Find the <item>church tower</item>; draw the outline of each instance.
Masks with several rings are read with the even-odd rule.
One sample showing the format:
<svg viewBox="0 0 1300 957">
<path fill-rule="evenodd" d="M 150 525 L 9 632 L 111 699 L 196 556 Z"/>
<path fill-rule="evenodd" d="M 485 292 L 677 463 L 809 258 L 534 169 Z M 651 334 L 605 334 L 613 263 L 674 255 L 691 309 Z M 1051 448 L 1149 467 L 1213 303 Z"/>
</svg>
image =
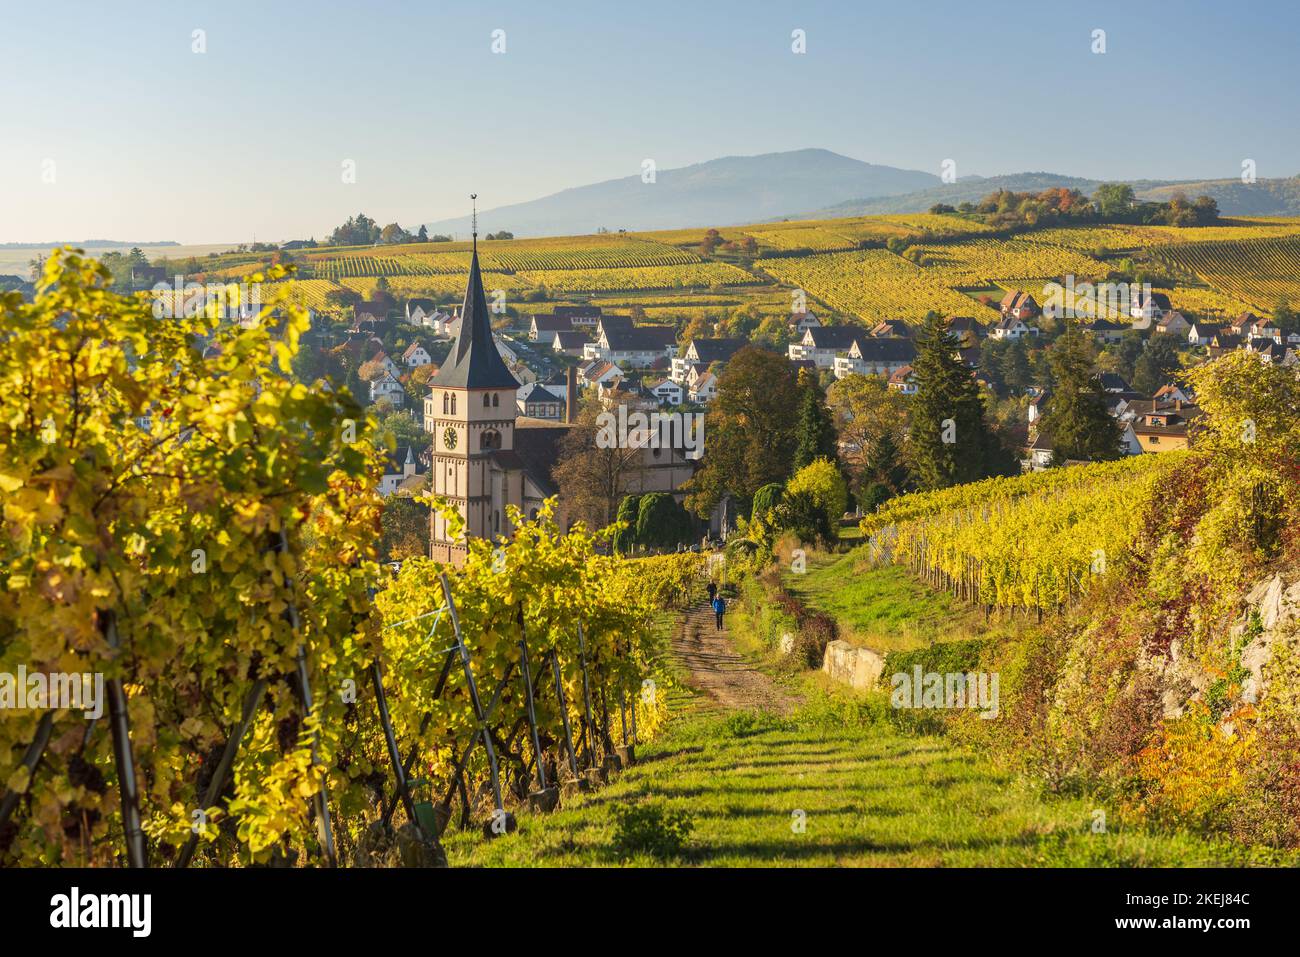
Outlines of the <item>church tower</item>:
<svg viewBox="0 0 1300 957">
<path fill-rule="evenodd" d="M 452 350 L 437 373 L 429 380 L 430 394 L 425 398 L 424 425 L 432 434 L 432 492 L 455 504 L 464 520 L 467 535 L 489 539 L 508 528 L 506 516 L 502 513 L 503 489 L 493 489 L 493 483 L 502 481 L 502 470 L 492 466 L 513 451 L 518 383 L 501 357 L 493 337 L 477 252 L 477 231 L 475 218 L 473 254 L 457 337 Z M 437 561 L 461 565 L 467 554 L 465 539 L 453 540 L 442 517 L 435 512 L 431 518 L 431 557 Z"/>
</svg>

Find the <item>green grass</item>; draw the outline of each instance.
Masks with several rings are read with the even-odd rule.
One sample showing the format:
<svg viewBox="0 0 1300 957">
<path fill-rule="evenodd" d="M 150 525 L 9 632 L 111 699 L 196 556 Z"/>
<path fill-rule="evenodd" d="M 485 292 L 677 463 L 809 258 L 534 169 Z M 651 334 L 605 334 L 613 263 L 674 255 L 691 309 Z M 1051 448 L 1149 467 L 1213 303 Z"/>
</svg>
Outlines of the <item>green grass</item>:
<svg viewBox="0 0 1300 957">
<path fill-rule="evenodd" d="M 868 560 L 862 548 L 838 555 L 810 554 L 805 574 L 786 573 L 782 578 L 786 588 L 809 606 L 836 618 L 843 639 L 882 652 L 915 650 L 937 642 L 982 637 L 988 633 L 982 613 L 950 596 L 930 589 L 901 566 L 873 566 Z"/>
<path fill-rule="evenodd" d="M 675 720 L 661 740 L 640 749 L 640 761 L 599 792 L 573 797 L 561 810 L 546 816 L 520 812 L 518 833 L 488 842 L 477 829 L 449 834 L 443 838 L 452 866 L 1075 866 L 1165 866 L 1245 863 L 1245 852 L 1185 835 L 1163 835 L 1122 828 L 1111 811 L 1107 833 L 1093 834 L 1090 827 L 1097 805 L 1087 798 L 1045 798 L 987 762 L 937 737 L 907 735 L 894 730 L 879 716 L 879 702 L 813 693 L 810 705 L 790 719 L 745 714 Z M 689 820 L 689 835 L 679 856 L 616 851 L 617 809 L 636 808 L 645 819 Z M 804 831 L 795 832 L 796 812 L 803 812 Z"/>
</svg>

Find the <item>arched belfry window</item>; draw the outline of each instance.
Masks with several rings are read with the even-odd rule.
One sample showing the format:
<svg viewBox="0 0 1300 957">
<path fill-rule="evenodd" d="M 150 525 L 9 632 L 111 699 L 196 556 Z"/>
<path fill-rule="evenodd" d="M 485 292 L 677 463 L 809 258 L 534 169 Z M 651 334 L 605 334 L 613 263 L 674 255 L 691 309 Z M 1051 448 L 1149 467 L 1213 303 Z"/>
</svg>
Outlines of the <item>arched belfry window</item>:
<svg viewBox="0 0 1300 957">
<path fill-rule="evenodd" d="M 483 404 L 484 408 L 489 407 L 490 403 L 489 394 L 485 393 L 483 395 Z"/>
<path fill-rule="evenodd" d="M 451 414 L 455 415 L 457 410 L 456 407 L 456 394 L 452 393 L 451 395 L 450 412 Z"/>
<path fill-rule="evenodd" d="M 482 450 L 491 450 L 500 449 L 502 442 L 500 432 L 490 429 L 482 432 L 480 441 Z"/>
<path fill-rule="evenodd" d="M 443 411 L 444 415 L 449 413 L 449 400 L 450 398 L 449 393 L 445 392 L 443 394 Z"/>
<path fill-rule="evenodd" d="M 499 396 L 497 393 L 493 393 L 491 397 L 491 403 L 492 407 L 499 407 Z"/>
</svg>

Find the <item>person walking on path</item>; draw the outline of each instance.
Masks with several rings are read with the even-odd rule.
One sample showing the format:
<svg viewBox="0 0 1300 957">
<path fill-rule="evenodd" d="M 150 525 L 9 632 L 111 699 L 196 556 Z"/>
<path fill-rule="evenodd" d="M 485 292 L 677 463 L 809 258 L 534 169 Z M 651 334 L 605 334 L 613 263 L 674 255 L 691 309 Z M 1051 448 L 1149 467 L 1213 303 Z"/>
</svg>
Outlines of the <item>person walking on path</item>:
<svg viewBox="0 0 1300 957">
<path fill-rule="evenodd" d="M 711 605 L 715 613 L 716 621 L 716 630 L 719 631 L 723 630 L 723 622 L 726 603 L 721 595 L 715 594 L 711 601 Z"/>
<path fill-rule="evenodd" d="M 708 599 L 711 605 L 717 594 L 717 586 L 714 582 L 710 581 L 707 587 Z"/>
</svg>

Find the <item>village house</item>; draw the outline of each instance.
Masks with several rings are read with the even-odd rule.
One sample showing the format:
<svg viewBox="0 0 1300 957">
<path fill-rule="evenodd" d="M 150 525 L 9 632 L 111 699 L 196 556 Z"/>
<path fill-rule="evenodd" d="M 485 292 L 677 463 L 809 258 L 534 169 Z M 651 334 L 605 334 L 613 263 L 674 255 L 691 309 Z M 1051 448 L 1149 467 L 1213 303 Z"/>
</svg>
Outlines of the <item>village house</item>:
<svg viewBox="0 0 1300 957">
<path fill-rule="evenodd" d="M 431 329 L 434 336 L 441 339 L 453 338 L 458 334 L 460 318 L 458 310 L 451 313 L 436 312 L 430 316 L 426 326 Z"/>
<path fill-rule="evenodd" d="M 583 356 L 588 359 L 604 359 L 625 368 L 644 368 L 653 366 L 658 359 L 670 360 L 676 352 L 675 330 L 670 326 L 649 326 L 617 325 L 606 323 L 603 318 L 598 325 L 598 340 L 585 344 Z"/>
<path fill-rule="evenodd" d="M 558 421 L 562 419 L 564 414 L 564 401 L 539 383 L 534 383 L 522 390 L 516 402 L 518 414 L 533 418 Z"/>
<path fill-rule="evenodd" d="M 1241 336 L 1223 332 L 1219 332 L 1212 337 L 1208 346 L 1208 354 L 1211 359 L 1217 358 L 1228 352 L 1235 351 L 1244 347 L 1245 341 Z"/>
<path fill-rule="evenodd" d="M 1260 337 L 1249 341 L 1246 346 L 1247 351 L 1256 354 L 1261 358 L 1276 365 L 1282 365 L 1287 353 L 1287 347 L 1272 339 Z"/>
<path fill-rule="evenodd" d="M 1195 420 L 1202 413 L 1198 406 L 1187 404 L 1178 399 L 1169 401 L 1149 400 L 1136 400 L 1128 404 L 1134 415 L 1130 427 L 1143 452 L 1159 452 L 1187 448 Z"/>
<path fill-rule="evenodd" d="M 859 336 L 853 340 L 846 355 L 836 357 L 833 364 L 834 374 L 837 379 L 853 374 L 876 375 L 886 378 L 905 366 L 909 366 L 916 356 L 916 345 L 909 339 L 894 338 L 890 339 Z"/>
<path fill-rule="evenodd" d="M 670 379 L 682 385 L 687 384 L 688 373 L 691 367 L 700 366 L 706 369 L 713 363 L 726 363 L 733 355 L 747 344 L 744 339 L 734 338 L 695 338 L 689 342 L 684 350 L 672 359 Z"/>
<path fill-rule="evenodd" d="M 891 390 L 897 391 L 906 396 L 914 395 L 920 386 L 911 365 L 906 365 L 894 371 L 889 377 L 888 386 Z"/>
<path fill-rule="evenodd" d="M 1180 402 L 1187 406 L 1193 403 L 1193 395 L 1176 384 L 1170 383 L 1161 387 L 1155 392 L 1153 399 L 1158 403 L 1165 403 Z"/>
<path fill-rule="evenodd" d="M 914 331 L 911 325 L 904 320 L 895 319 L 891 320 L 882 320 L 870 329 L 868 334 L 873 337 L 884 338 L 913 338 Z"/>
<path fill-rule="evenodd" d="M 370 357 L 369 363 L 376 364 L 395 377 L 402 375 L 402 367 L 381 349 Z"/>
<path fill-rule="evenodd" d="M 1156 332 L 1176 335 L 1181 337 L 1187 335 L 1192 326 L 1190 322 L 1179 312 L 1175 310 L 1169 310 L 1156 322 Z"/>
<path fill-rule="evenodd" d="M 1016 291 L 1009 291 L 998 306 L 1003 317 L 1024 321 L 1035 317 L 1041 312 L 1038 305 L 1030 293 Z"/>
<path fill-rule="evenodd" d="M 410 324 L 418 326 L 424 326 L 428 324 L 428 320 L 438 311 L 434 300 L 427 298 L 411 298 L 406 301 L 403 308 L 406 321 Z"/>
<path fill-rule="evenodd" d="M 553 313 L 555 317 L 567 320 L 570 324 L 570 328 L 577 330 L 589 330 L 594 329 L 602 317 L 602 307 L 589 305 L 573 305 L 567 306 L 561 305 L 554 308 Z"/>
<path fill-rule="evenodd" d="M 617 379 L 621 380 L 623 376 L 622 370 L 612 363 L 606 360 L 594 360 L 581 367 L 578 373 L 578 380 L 583 386 L 598 385 L 605 385 Z"/>
<path fill-rule="evenodd" d="M 1051 466 L 1054 449 L 1052 442 L 1044 432 L 1037 431 L 1026 449 L 1028 469 L 1032 471 L 1043 471 Z"/>
<path fill-rule="evenodd" d="M 645 387 L 650 395 L 654 396 L 661 405 L 670 406 L 678 406 L 683 404 L 686 394 L 685 390 L 682 384 L 670 378 L 659 380 L 653 380 L 646 383 Z"/>
<path fill-rule="evenodd" d="M 801 339 L 788 345 L 788 357 L 794 361 L 810 360 L 816 368 L 834 368 L 837 355 L 848 352 L 858 338 L 866 338 L 865 331 L 859 326 L 819 326 L 806 329 Z"/>
<path fill-rule="evenodd" d="M 1101 372 L 1098 377 L 1103 392 L 1118 394 L 1124 393 L 1130 391 L 1130 385 L 1123 377 L 1116 373 L 1112 372 Z"/>
<path fill-rule="evenodd" d="M 972 348 L 977 346 L 979 339 L 983 337 L 985 333 L 984 326 L 973 317 L 965 316 L 948 316 L 945 321 L 948 331 L 956 337 L 960 348 Z"/>
<path fill-rule="evenodd" d="M 1159 320 L 1172 308 L 1169 298 L 1166 294 L 1152 292 L 1147 288 L 1138 286 L 1131 297 L 1130 306 L 1130 318 L 1143 320 L 1142 324 L 1135 328 L 1147 328 L 1150 324 Z"/>
<path fill-rule="evenodd" d="M 816 315 L 810 311 L 792 313 L 787 321 L 787 326 L 792 336 L 796 338 L 802 337 L 803 333 L 808 329 L 820 326 L 820 322 Z"/>
<path fill-rule="evenodd" d="M 1016 340 L 1030 334 L 1030 328 L 1019 316 L 1005 315 L 992 328 L 990 332 L 991 337 L 998 340 Z"/>
<path fill-rule="evenodd" d="M 410 445 L 399 445 L 388 458 L 379 485 L 378 490 L 381 495 L 386 497 L 395 494 L 403 482 L 407 479 L 418 474 L 419 470 L 417 459 Z"/>
<path fill-rule="evenodd" d="M 402 363 L 412 369 L 431 364 L 434 360 L 421 341 L 417 339 L 411 342 L 402 355 Z"/>
<path fill-rule="evenodd" d="M 550 342 L 551 350 L 557 353 L 573 357 L 581 357 L 588 341 L 586 334 L 580 331 L 573 330 L 553 332 Z"/>
<path fill-rule="evenodd" d="M 354 310 L 354 316 L 357 324 L 364 322 L 369 322 L 377 324 L 381 324 L 387 321 L 389 313 L 389 304 L 382 301 L 366 301 L 358 304 Z"/>
<path fill-rule="evenodd" d="M 540 314 L 531 316 L 528 339 L 532 342 L 550 342 L 554 333 L 559 332 L 570 333 L 574 331 L 571 323 L 568 319 L 551 315 Z"/>
<path fill-rule="evenodd" d="M 1105 319 L 1098 318 L 1082 324 L 1080 328 L 1090 333 L 1099 344 L 1116 344 L 1121 341 L 1124 333 L 1130 327 L 1125 324 Z"/>
<path fill-rule="evenodd" d="M 691 387 L 688 395 L 690 402 L 698 404 L 707 404 L 717 397 L 717 378 L 713 373 L 706 372 L 695 380 Z"/>
<path fill-rule="evenodd" d="M 395 407 L 402 407 L 405 402 L 405 391 L 397 376 L 383 366 L 379 366 L 368 380 L 369 392 L 369 398 L 372 403 L 385 399 Z"/>
<path fill-rule="evenodd" d="M 1212 340 L 1220 331 L 1219 327 L 1202 321 L 1192 323 L 1187 333 L 1187 339 L 1190 346 L 1208 346 Z"/>
</svg>

